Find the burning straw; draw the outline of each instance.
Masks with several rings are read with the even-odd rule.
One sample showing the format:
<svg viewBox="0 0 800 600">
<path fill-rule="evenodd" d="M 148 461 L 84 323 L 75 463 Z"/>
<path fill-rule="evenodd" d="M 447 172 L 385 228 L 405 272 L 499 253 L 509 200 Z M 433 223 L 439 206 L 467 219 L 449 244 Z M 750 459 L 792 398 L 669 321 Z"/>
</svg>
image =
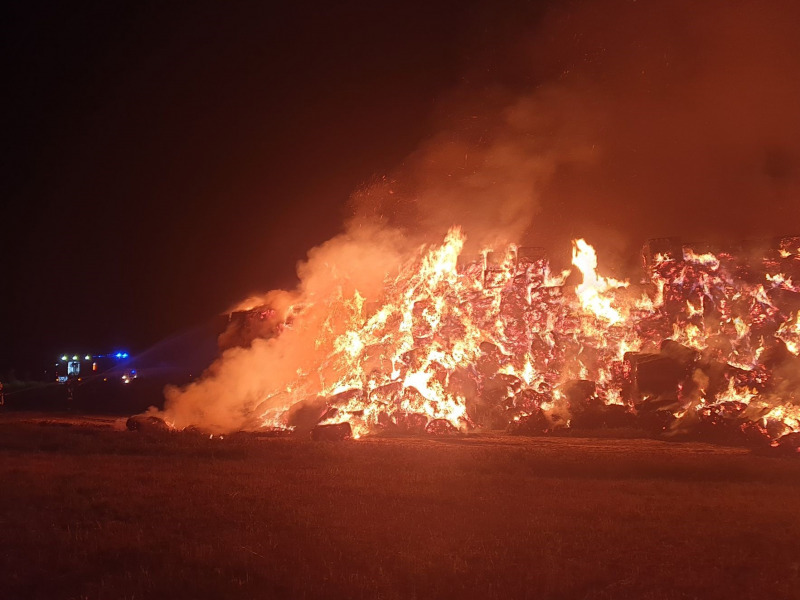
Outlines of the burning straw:
<svg viewBox="0 0 800 600">
<path fill-rule="evenodd" d="M 784 238 L 758 260 L 744 259 L 728 252 L 699 254 L 673 240 L 656 240 L 645 247 L 647 281 L 635 286 L 599 274 L 594 249 L 583 240 L 575 240 L 572 261 L 581 282 L 567 286 L 568 272 L 553 274 L 541 250 L 510 245 L 498 252 L 488 250 L 471 261 L 461 256 L 466 237 L 454 227 L 440 245 L 426 246 L 368 291 L 332 270 L 323 296 L 308 292 L 299 306 L 279 297 L 250 313 L 283 318 L 267 337 L 254 337 L 247 346 L 227 349 L 202 380 L 181 390 L 169 389 L 165 419 L 176 427 L 199 424 L 211 430 L 250 429 L 308 430 L 317 425 L 338 425 L 337 436 L 390 432 L 440 433 L 488 428 L 537 433 L 573 427 L 648 426 L 663 432 L 703 432 L 709 437 L 737 437 L 773 442 L 800 431 L 800 285 L 800 238 Z"/>
</svg>

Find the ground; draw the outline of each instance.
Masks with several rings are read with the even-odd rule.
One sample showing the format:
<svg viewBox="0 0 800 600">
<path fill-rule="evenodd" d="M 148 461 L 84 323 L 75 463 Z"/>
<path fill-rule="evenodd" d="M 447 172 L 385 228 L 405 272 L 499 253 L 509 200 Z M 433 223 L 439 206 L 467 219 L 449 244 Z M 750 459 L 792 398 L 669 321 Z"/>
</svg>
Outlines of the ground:
<svg viewBox="0 0 800 600">
<path fill-rule="evenodd" d="M 637 439 L 530 438 L 484 435 L 430 439 L 364 439 L 353 442 L 326 442 L 233 435 L 223 439 L 184 434 L 148 435 L 120 430 L 122 421 L 17 415 L 0 417 L 0 595 L 5 599 L 280 598 L 549 598 L 557 599 L 800 598 L 800 459 L 755 455 L 744 449 Z"/>
</svg>

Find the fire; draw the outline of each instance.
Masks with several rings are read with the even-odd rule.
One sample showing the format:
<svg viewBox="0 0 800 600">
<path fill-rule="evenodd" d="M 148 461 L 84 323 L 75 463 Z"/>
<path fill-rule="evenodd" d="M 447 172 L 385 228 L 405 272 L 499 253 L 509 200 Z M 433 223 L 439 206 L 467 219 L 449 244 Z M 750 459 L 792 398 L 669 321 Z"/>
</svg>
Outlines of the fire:
<svg viewBox="0 0 800 600">
<path fill-rule="evenodd" d="M 789 319 L 780 326 L 776 334 L 786 345 L 787 349 L 795 355 L 800 355 L 800 312 L 798 312 L 793 319 Z"/>
<path fill-rule="evenodd" d="M 257 427 L 291 429 L 298 427 L 299 407 L 319 407 L 311 425 L 343 426 L 355 438 L 381 431 L 442 433 L 484 427 L 536 432 L 589 425 L 614 427 L 639 422 L 655 423 L 664 432 L 710 427 L 773 440 L 800 430 L 800 311 L 800 293 L 787 271 L 796 266 L 795 253 L 776 252 L 759 264 L 748 264 L 725 253 L 655 253 L 647 265 L 648 280 L 635 292 L 629 283 L 599 274 L 596 250 L 583 239 L 573 241 L 572 264 L 583 277 L 574 288 L 566 284 L 569 271 L 554 275 L 542 251 L 510 245 L 499 250 L 488 249 L 472 261 L 462 257 L 466 237 L 459 228 L 451 228 L 440 245 L 423 248 L 395 272 L 387 275 L 378 294 L 339 286 L 334 294 L 287 308 L 283 325 L 270 329 L 274 347 L 313 328 L 313 359 L 260 393 Z"/>
<path fill-rule="evenodd" d="M 620 282 L 613 279 L 600 276 L 596 273 L 597 263 L 597 258 L 594 248 L 580 238 L 573 243 L 572 265 L 576 265 L 583 275 L 583 281 L 575 290 L 578 297 L 584 309 L 590 311 L 598 317 L 612 324 L 616 324 L 623 320 L 622 314 L 612 306 L 613 298 L 607 293 L 611 290 L 629 286 L 627 282 Z"/>
</svg>

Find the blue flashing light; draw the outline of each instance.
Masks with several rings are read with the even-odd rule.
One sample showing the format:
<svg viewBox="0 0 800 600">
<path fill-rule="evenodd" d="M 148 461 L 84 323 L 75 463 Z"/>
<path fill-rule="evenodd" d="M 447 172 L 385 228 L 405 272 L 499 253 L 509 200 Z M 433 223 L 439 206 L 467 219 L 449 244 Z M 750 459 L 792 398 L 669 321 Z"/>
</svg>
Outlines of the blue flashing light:
<svg viewBox="0 0 800 600">
<path fill-rule="evenodd" d="M 123 352 L 122 354 L 122 358 L 126 359 L 127 357 L 128 359 L 129 355 L 127 352 Z"/>
</svg>

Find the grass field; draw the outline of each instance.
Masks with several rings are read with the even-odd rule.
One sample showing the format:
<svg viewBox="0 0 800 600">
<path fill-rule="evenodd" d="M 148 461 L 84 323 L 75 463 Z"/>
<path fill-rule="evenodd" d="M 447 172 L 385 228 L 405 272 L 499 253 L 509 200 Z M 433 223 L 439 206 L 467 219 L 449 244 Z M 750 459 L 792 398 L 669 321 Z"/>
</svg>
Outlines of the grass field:
<svg viewBox="0 0 800 600">
<path fill-rule="evenodd" d="M 800 460 L 751 455 L 747 450 L 637 439 L 621 440 L 482 436 L 434 439 L 366 439 L 346 444 L 232 436 L 222 440 L 177 434 L 154 437 L 112 429 L 110 419 L 89 422 L 2 417 L 0 425 L 0 598 L 71 598 L 550 598 L 557 599 L 800 598 Z"/>
</svg>

